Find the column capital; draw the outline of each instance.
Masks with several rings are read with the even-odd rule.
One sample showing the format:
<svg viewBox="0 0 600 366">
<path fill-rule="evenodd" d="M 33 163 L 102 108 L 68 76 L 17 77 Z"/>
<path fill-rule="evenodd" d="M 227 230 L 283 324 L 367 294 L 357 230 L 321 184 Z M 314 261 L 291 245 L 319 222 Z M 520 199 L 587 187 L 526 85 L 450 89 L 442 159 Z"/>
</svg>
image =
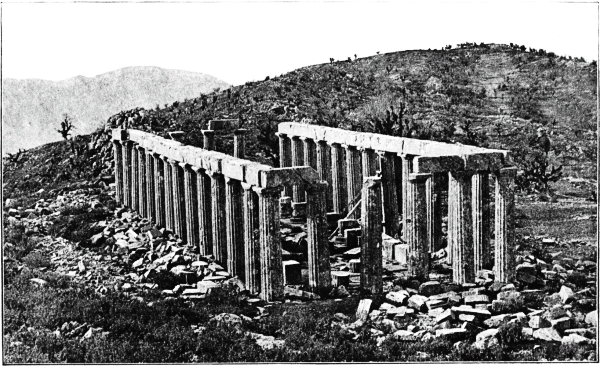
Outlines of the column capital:
<svg viewBox="0 0 600 366">
<path fill-rule="evenodd" d="M 367 147 L 359 147 L 358 150 L 362 152 L 365 151 L 375 151 L 374 149 Z"/>
<path fill-rule="evenodd" d="M 323 139 L 314 139 L 314 142 L 318 145 L 326 145 L 328 144 L 327 140 Z"/>
<path fill-rule="evenodd" d="M 252 190 L 253 190 L 254 186 L 252 184 L 244 182 L 240 182 L 242 188 L 247 191 Z"/>
<path fill-rule="evenodd" d="M 191 167 L 192 166 L 188 163 L 182 162 L 177 163 L 184 169 L 187 169 Z"/>
<path fill-rule="evenodd" d="M 201 133 L 206 137 L 210 137 L 214 136 L 215 132 L 214 130 L 201 130 Z"/>
<path fill-rule="evenodd" d="M 291 136 L 291 139 L 294 140 L 300 140 L 301 137 L 299 136 L 293 135 L 295 136 Z"/>
<path fill-rule="evenodd" d="M 331 147 L 338 148 L 343 147 L 342 144 L 335 142 L 334 142 L 330 144 Z"/>
<path fill-rule="evenodd" d="M 513 178 L 516 176 L 517 172 L 517 167 L 516 167 L 510 166 L 512 167 L 505 167 L 493 172 L 497 176 L 499 176 L 509 178 Z"/>
<path fill-rule="evenodd" d="M 147 148 L 145 148 L 145 151 L 147 155 L 154 155 L 154 153 L 151 149 Z"/>
<path fill-rule="evenodd" d="M 313 141 L 313 138 L 304 136 L 300 136 L 299 139 L 303 141 Z"/>
<path fill-rule="evenodd" d="M 381 183 L 382 180 L 381 177 L 377 176 L 373 176 L 369 177 L 364 177 L 363 182 L 363 184 L 365 184 L 370 188 Z"/>
<path fill-rule="evenodd" d="M 477 172 L 475 171 L 450 171 L 450 174 L 456 179 L 469 179 Z"/>
<path fill-rule="evenodd" d="M 409 179 L 410 181 L 423 182 L 432 177 L 433 175 L 430 173 L 410 173 L 409 175 Z"/>
<path fill-rule="evenodd" d="M 393 153 L 387 151 L 381 150 L 375 150 L 375 153 L 381 157 L 386 156 L 390 157 L 394 155 Z"/>
<path fill-rule="evenodd" d="M 306 191 L 311 193 L 314 192 L 321 192 L 326 190 L 329 185 L 327 181 L 317 181 L 307 185 L 306 187 Z"/>
<path fill-rule="evenodd" d="M 179 162 L 178 161 L 171 158 L 167 158 L 166 160 L 173 166 L 175 166 L 179 164 Z"/>
<path fill-rule="evenodd" d="M 232 185 L 242 183 L 238 180 L 230 177 L 225 176 L 225 183 L 228 185 Z"/>
<path fill-rule="evenodd" d="M 241 128 L 234 130 L 234 135 L 244 135 L 249 131 L 246 129 Z"/>
<path fill-rule="evenodd" d="M 197 172 L 201 171 L 199 170 L 203 170 L 205 169 L 194 165 L 190 165 L 191 169 Z"/>
<path fill-rule="evenodd" d="M 353 145 L 344 144 L 340 145 L 347 150 L 354 150 L 358 151 L 357 147 Z"/>
<path fill-rule="evenodd" d="M 277 132 L 274 134 L 280 138 L 284 138 L 287 137 L 287 134 L 285 133 Z"/>
<path fill-rule="evenodd" d="M 266 197 L 279 198 L 280 195 L 283 190 L 283 186 L 273 187 L 265 188 L 267 187 L 255 187 L 257 186 L 253 187 L 253 190 L 262 197 Z"/>
<path fill-rule="evenodd" d="M 206 170 L 206 174 L 213 178 L 216 178 L 223 177 L 223 175 L 222 173 L 210 170 Z"/>
<path fill-rule="evenodd" d="M 401 157 L 403 159 L 411 159 L 419 155 L 414 154 L 404 153 L 398 153 L 397 155 Z"/>
</svg>

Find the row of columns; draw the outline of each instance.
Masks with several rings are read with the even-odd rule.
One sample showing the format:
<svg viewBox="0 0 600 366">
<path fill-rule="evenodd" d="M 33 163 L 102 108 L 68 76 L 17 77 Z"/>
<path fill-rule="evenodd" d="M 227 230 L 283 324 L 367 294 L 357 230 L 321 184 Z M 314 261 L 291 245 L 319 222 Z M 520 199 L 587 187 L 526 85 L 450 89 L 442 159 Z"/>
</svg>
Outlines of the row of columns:
<svg viewBox="0 0 600 366">
<path fill-rule="evenodd" d="M 237 276 L 244 281 L 250 293 L 259 294 L 264 301 L 282 300 L 284 291 L 280 225 L 279 198 L 284 187 L 261 188 L 226 177 L 222 174 L 175 161 L 143 148 L 131 141 L 113 140 L 113 146 L 115 159 L 116 195 L 118 203 L 132 208 L 145 217 L 154 219 L 157 224 L 174 232 L 185 242 L 197 244 L 201 255 L 214 255 L 215 259 L 226 267 L 231 276 Z M 331 281 L 327 235 L 326 206 L 328 183 L 321 181 L 301 188 L 307 196 L 309 264 L 309 283 L 312 290 L 321 294 L 331 288 Z M 215 146 L 210 132 L 203 131 L 206 141 L 204 146 Z M 236 155 L 243 154 L 243 149 L 236 149 Z"/>
</svg>

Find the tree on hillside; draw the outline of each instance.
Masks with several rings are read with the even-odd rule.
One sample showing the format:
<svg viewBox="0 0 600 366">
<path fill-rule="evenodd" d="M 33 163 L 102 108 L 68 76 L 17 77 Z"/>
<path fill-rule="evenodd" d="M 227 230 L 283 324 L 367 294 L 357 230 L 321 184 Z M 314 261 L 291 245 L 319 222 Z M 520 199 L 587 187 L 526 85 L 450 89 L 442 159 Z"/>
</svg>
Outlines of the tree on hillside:
<svg viewBox="0 0 600 366">
<path fill-rule="evenodd" d="M 73 119 L 66 113 L 64 114 L 63 115 L 63 120 L 61 123 L 61 129 L 57 130 L 62 136 L 65 140 L 68 140 L 68 138 L 71 132 L 75 127 L 73 125 Z"/>
</svg>

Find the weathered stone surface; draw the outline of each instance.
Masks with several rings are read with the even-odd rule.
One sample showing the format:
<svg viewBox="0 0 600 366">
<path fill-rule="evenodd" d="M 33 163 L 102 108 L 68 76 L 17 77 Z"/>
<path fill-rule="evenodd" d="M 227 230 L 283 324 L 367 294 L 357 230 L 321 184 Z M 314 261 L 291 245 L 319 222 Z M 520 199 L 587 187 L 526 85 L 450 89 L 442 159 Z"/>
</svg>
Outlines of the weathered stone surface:
<svg viewBox="0 0 600 366">
<path fill-rule="evenodd" d="M 531 316 L 529 320 L 529 327 L 534 328 L 532 329 L 546 328 L 551 326 L 551 323 L 546 319 L 540 316 Z"/>
<path fill-rule="evenodd" d="M 426 303 L 428 299 L 427 297 L 420 295 L 412 295 L 408 300 L 408 307 L 410 307 L 418 311 L 423 312 L 427 312 L 427 308 Z"/>
<path fill-rule="evenodd" d="M 595 310 L 586 315 L 585 320 L 586 323 L 589 324 L 594 327 L 598 327 L 598 312 L 599 311 Z"/>
<path fill-rule="evenodd" d="M 533 338 L 542 340 L 546 341 L 550 341 L 561 342 L 562 338 L 555 328 L 541 328 L 533 331 Z"/>
<path fill-rule="evenodd" d="M 365 321 L 370 311 L 370 310 L 372 304 L 372 300 L 370 299 L 362 299 L 359 303 L 356 314 L 356 318 Z"/>
<path fill-rule="evenodd" d="M 430 297 L 433 295 L 437 295 L 441 293 L 443 290 L 441 284 L 437 281 L 429 281 L 422 283 L 419 288 L 419 293 L 422 295 Z"/>
<path fill-rule="evenodd" d="M 398 306 L 406 305 L 410 296 L 408 292 L 404 290 L 396 292 L 391 292 L 387 294 L 386 295 L 386 300 L 390 302 L 392 304 Z"/>
<path fill-rule="evenodd" d="M 563 285 L 558 293 L 563 303 L 565 303 L 565 304 L 574 298 L 575 294 L 573 290 L 572 289 L 568 287 Z"/>
</svg>

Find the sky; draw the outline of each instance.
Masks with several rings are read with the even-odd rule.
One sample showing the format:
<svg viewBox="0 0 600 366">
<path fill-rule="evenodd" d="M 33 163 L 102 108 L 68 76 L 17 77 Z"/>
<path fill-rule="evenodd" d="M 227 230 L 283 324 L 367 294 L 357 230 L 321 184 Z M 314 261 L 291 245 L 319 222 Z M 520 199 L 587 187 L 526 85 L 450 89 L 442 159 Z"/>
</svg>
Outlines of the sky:
<svg viewBox="0 0 600 366">
<path fill-rule="evenodd" d="M 584 57 L 587 61 L 598 60 L 598 4 L 593 2 L 521 1 L 329 1 L 223 1 L 184 3 L 93 3 L 53 2 L 39 3 L 5 2 L 1 4 L 2 78 L 62 80 L 80 75 L 90 77 L 128 66 L 151 66 L 206 73 L 233 85 L 275 76 L 305 66 L 328 62 L 330 57 L 341 59 L 369 56 L 380 53 L 417 49 L 433 49 L 464 42 L 513 43 L 575 57 Z"/>
</svg>

